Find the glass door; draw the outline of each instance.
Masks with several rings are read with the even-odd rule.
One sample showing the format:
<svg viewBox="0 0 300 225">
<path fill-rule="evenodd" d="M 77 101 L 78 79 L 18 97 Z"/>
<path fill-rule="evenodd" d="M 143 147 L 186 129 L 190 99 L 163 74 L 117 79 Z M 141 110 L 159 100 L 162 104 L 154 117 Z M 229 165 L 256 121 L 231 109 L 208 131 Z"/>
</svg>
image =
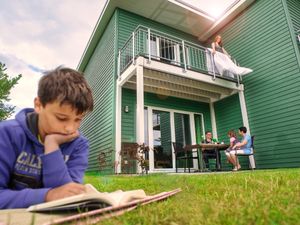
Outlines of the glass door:
<svg viewBox="0 0 300 225">
<path fill-rule="evenodd" d="M 154 161 L 154 167 L 155 169 L 166 168 L 173 168 L 172 161 L 172 156 L 171 135 L 170 113 L 170 112 L 161 111 L 157 110 L 153 110 L 152 116 L 153 136 Z"/>
<path fill-rule="evenodd" d="M 190 116 L 187 114 L 178 113 L 174 113 L 174 117 L 175 135 L 175 142 L 178 143 L 182 144 L 182 146 L 189 145 L 191 144 L 191 137 L 190 120 Z M 178 163 L 178 167 L 180 168 L 184 167 L 184 160 L 179 160 Z M 191 159 L 188 163 L 189 168 L 190 167 L 193 167 L 193 162 Z"/>
</svg>

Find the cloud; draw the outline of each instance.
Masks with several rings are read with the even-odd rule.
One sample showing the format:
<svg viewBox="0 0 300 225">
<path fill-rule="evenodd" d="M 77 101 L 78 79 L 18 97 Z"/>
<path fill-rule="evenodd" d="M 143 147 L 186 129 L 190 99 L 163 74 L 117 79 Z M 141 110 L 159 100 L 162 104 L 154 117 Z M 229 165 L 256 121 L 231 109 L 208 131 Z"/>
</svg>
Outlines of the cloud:
<svg viewBox="0 0 300 225">
<path fill-rule="evenodd" d="M 46 70 L 50 70 L 60 65 L 64 65 L 72 68 L 76 68 L 86 45 L 104 5 L 105 0 L 91 0 L 87 1 L 83 0 L 66 0 L 62 1 L 58 0 L 35 0 L 27 1 L 12 0 L 8 1 L 2 1 L 0 9 L 0 61 L 6 64 L 8 74 L 15 76 L 22 73 L 22 78 L 11 92 L 11 101 L 8 103 L 14 105 L 19 109 L 33 106 L 33 99 L 36 95 L 37 89 L 37 84 L 42 72 Z"/>
<path fill-rule="evenodd" d="M 33 107 L 33 100 L 36 95 L 37 91 L 37 85 L 39 80 L 42 75 L 39 68 L 34 67 L 23 60 L 13 55 L 5 53 L 0 53 L 0 61 L 5 63 L 7 68 L 6 72 L 10 77 L 14 77 L 18 75 L 18 74 L 22 74 L 22 78 L 19 81 L 11 91 L 9 104 L 16 106 L 19 109 L 29 107 Z"/>
</svg>

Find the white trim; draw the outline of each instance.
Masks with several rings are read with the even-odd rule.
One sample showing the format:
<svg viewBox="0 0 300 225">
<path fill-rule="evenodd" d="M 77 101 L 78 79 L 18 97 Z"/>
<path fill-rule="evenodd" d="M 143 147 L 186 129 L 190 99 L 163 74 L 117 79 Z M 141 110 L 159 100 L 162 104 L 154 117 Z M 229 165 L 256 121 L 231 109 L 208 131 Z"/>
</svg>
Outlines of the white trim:
<svg viewBox="0 0 300 225">
<path fill-rule="evenodd" d="M 215 112 L 214 108 L 214 104 L 211 102 L 209 103 L 210 111 L 211 120 L 212 130 L 213 138 L 219 139 L 218 138 L 217 130 L 216 121 Z"/>
<path fill-rule="evenodd" d="M 175 169 L 175 162 L 176 164 L 175 157 L 175 153 L 173 148 L 173 144 L 172 143 L 176 141 L 175 130 L 174 112 L 175 111 L 171 111 L 170 114 L 170 118 L 171 134 L 171 141 L 172 157 L 172 162 L 173 168 L 171 169 Z"/>
<path fill-rule="evenodd" d="M 115 150 L 116 148 L 115 155 L 115 173 L 121 173 L 121 124 L 122 106 L 122 86 L 121 86 L 117 84 L 116 87 L 116 122 L 115 127 L 116 125 L 115 136 L 116 134 L 115 141 Z"/>
<path fill-rule="evenodd" d="M 250 128 L 249 124 L 247 111 L 245 99 L 243 90 L 238 92 L 239 96 L 240 104 L 242 117 L 243 123 L 244 126 L 247 127 L 247 132 L 250 136 L 251 135 Z"/>
<path fill-rule="evenodd" d="M 153 148 L 154 150 L 153 141 L 153 122 L 152 117 L 153 111 L 151 107 L 147 107 L 148 116 L 148 137 L 149 143 L 148 143 L 150 151 L 149 152 L 149 171 L 154 171 L 154 153 Z"/>
<path fill-rule="evenodd" d="M 176 0 L 168 0 L 168 1 L 185 9 L 190 11 L 203 17 L 214 22 L 216 19 L 211 16 L 208 14 L 204 12 L 202 12 L 198 10 L 196 10 L 192 8 L 186 4 L 181 3 Z"/>
<path fill-rule="evenodd" d="M 196 127 L 195 129 L 194 113 L 189 113 L 190 125 L 191 138 L 191 142 L 192 144 L 196 144 L 196 133 L 195 131 Z M 197 169 L 198 167 L 198 161 L 197 159 L 193 159 L 193 163 L 194 169 Z M 195 152 L 193 152 L 193 157 L 197 156 L 197 153 Z"/>
<path fill-rule="evenodd" d="M 249 123 L 246 104 L 244 93 L 244 91 L 239 91 L 239 96 L 241 111 L 242 116 L 243 124 L 247 129 L 247 132 L 250 136 L 251 134 Z M 252 169 L 256 168 L 255 163 L 254 156 L 250 154 L 249 159 L 251 166 Z"/>
<path fill-rule="evenodd" d="M 143 144 L 144 142 L 144 95 L 143 68 L 141 65 L 138 65 L 137 68 L 136 73 L 137 71 L 136 80 L 136 98 L 137 102 L 136 109 L 136 142 L 139 144 Z M 138 166 L 137 171 L 139 173 L 141 172 L 141 168 L 137 165 Z"/>
<path fill-rule="evenodd" d="M 123 86 L 135 73 L 136 75 L 136 65 L 131 64 L 126 70 L 121 73 L 123 74 L 120 74 L 118 81 L 117 79 L 117 84 L 121 86 Z"/>
</svg>

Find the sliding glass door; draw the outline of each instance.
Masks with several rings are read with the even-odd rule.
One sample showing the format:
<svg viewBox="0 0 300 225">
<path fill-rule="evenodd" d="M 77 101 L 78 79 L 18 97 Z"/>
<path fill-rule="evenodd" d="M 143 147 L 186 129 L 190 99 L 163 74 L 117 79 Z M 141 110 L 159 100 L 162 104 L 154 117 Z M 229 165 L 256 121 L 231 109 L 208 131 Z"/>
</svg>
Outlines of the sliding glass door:
<svg viewBox="0 0 300 225">
<path fill-rule="evenodd" d="M 202 114 L 197 114 L 188 112 L 171 110 L 160 108 L 147 107 L 145 110 L 145 141 L 149 146 L 151 150 L 149 153 L 149 161 L 150 171 L 171 170 L 175 169 L 175 157 L 172 145 L 172 142 L 177 142 L 182 144 L 183 146 L 201 142 L 201 135 L 204 133 L 203 118 Z M 196 162 L 192 160 L 188 163 L 190 167 L 197 167 Z M 179 162 L 178 167 L 184 167 L 183 162 Z"/>
<path fill-rule="evenodd" d="M 170 114 L 169 112 L 154 110 L 153 111 L 152 118 L 153 124 L 152 122 L 153 132 L 153 138 L 154 160 L 154 167 L 155 169 L 164 168 L 172 168 L 172 156 L 171 135 Z"/>
</svg>

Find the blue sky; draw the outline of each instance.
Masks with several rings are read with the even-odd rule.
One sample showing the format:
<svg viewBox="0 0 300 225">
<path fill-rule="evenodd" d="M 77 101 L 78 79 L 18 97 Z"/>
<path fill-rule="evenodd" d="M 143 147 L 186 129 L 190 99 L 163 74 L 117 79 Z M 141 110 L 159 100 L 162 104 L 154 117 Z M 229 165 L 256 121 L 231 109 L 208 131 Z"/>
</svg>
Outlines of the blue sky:
<svg viewBox="0 0 300 225">
<path fill-rule="evenodd" d="M 12 91 L 10 104 L 17 106 L 17 110 L 26 107 L 33 107 L 33 100 L 36 95 L 37 89 L 37 83 L 41 76 L 42 71 L 52 69 L 60 65 L 64 65 L 72 68 L 76 68 L 86 45 L 104 5 L 105 0 L 65 0 L 61 1 L 57 0 L 0 0 L 0 61 L 8 67 L 7 73 L 12 76 L 23 74 L 19 83 Z"/>
</svg>

